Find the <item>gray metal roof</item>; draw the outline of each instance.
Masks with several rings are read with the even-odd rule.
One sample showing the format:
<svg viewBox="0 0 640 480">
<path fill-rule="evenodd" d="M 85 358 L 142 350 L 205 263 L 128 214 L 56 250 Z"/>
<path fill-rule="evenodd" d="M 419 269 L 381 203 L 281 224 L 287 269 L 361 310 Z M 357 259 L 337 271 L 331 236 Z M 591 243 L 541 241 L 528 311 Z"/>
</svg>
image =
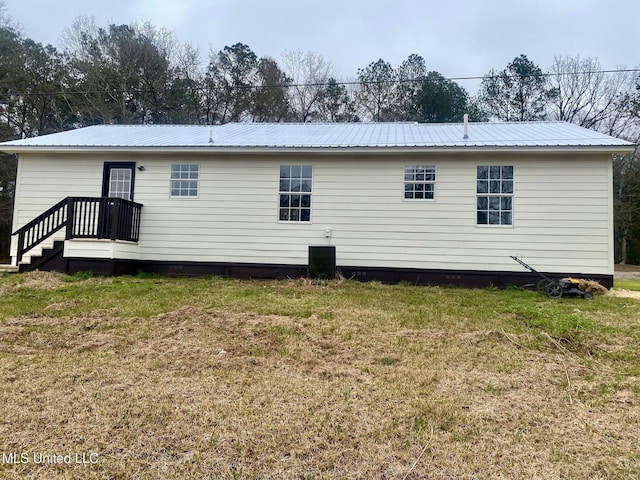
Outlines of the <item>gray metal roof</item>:
<svg viewBox="0 0 640 480">
<path fill-rule="evenodd" d="M 202 148 L 211 149 L 281 149 L 310 148 L 314 149 L 385 148 L 413 148 L 422 149 L 435 148 L 468 147 L 479 149 L 487 147 L 505 148 L 534 147 L 586 147 L 612 147 L 612 150 L 630 149 L 634 146 L 628 142 L 565 122 L 519 122 L 515 123 L 468 123 L 468 138 L 464 138 L 464 124 L 382 123 L 307 123 L 303 124 L 285 123 L 232 123 L 214 126 L 172 125 L 100 125 L 32 138 L 0 143 L 0 150 L 15 152 L 31 150 L 49 150 L 85 148 L 115 149 L 150 149 L 163 148 L 186 149 Z"/>
</svg>

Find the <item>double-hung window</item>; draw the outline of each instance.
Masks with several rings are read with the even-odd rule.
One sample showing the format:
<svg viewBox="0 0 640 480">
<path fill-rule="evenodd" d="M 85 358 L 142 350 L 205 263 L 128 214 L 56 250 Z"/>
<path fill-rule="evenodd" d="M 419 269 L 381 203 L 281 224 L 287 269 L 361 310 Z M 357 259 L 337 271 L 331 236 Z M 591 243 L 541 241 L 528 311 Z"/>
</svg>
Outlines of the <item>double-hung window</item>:
<svg viewBox="0 0 640 480">
<path fill-rule="evenodd" d="M 198 197 L 199 168 L 198 164 L 171 164 L 171 197 L 182 198 L 194 198 Z"/>
<path fill-rule="evenodd" d="M 477 166 L 477 225 L 513 225 L 513 205 L 514 177 L 513 166 Z"/>
<path fill-rule="evenodd" d="M 435 196 L 435 189 L 436 171 L 435 166 L 423 165 L 415 165 L 413 166 L 405 166 L 404 171 L 404 196 L 405 200 L 433 200 Z"/>
<path fill-rule="evenodd" d="M 312 166 L 308 165 L 280 165 L 279 188 L 279 220 L 291 222 L 309 222 L 311 213 L 312 177 Z"/>
</svg>

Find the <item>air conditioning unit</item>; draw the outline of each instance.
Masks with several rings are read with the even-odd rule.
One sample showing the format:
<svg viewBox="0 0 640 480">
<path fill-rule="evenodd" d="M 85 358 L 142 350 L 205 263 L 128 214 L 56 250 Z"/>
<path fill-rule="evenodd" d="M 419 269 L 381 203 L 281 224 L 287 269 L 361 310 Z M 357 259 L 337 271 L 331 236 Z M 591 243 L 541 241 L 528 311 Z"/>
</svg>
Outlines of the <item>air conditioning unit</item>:
<svg viewBox="0 0 640 480">
<path fill-rule="evenodd" d="M 336 276 L 336 253 L 335 246 L 309 246 L 308 274 L 310 278 L 323 279 L 334 279 Z"/>
</svg>

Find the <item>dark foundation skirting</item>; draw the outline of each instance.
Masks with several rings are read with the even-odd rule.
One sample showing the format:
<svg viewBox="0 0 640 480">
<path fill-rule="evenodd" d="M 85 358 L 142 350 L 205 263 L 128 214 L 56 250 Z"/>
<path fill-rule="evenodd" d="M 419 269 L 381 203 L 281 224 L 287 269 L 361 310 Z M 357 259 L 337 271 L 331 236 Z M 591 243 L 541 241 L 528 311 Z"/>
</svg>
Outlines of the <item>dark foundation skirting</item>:
<svg viewBox="0 0 640 480">
<path fill-rule="evenodd" d="M 81 271 L 90 271 L 98 275 L 133 275 L 140 272 L 173 276 L 194 276 L 213 275 L 247 279 L 280 279 L 306 277 L 309 272 L 308 265 L 285 265 L 238 263 L 144 261 L 94 259 L 84 258 L 65 258 L 66 273 L 72 274 Z M 529 272 L 457 270 L 441 270 L 394 268 L 338 266 L 338 274 L 348 279 L 363 281 L 377 281 L 391 284 L 403 282 L 419 285 L 449 285 L 473 287 L 483 287 L 494 286 L 498 288 L 505 288 L 509 286 L 518 286 L 535 285 L 541 278 Z M 572 277 L 596 280 L 607 288 L 613 287 L 613 275 L 568 272 L 564 274 L 547 274 L 552 278 Z"/>
</svg>

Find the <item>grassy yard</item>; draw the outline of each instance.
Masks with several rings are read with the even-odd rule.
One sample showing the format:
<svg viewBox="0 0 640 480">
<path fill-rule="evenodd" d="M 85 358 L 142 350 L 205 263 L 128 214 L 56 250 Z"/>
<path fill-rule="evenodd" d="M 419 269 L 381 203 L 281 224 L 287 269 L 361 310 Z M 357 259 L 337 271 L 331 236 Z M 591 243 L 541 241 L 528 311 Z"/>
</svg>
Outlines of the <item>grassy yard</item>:
<svg viewBox="0 0 640 480">
<path fill-rule="evenodd" d="M 640 280 L 616 280 L 614 283 L 614 288 L 619 289 L 623 289 L 635 291 L 640 291 Z"/>
<path fill-rule="evenodd" d="M 578 299 L 551 300 L 534 292 L 513 289 L 503 291 L 336 282 L 282 281 L 244 281 L 216 278 L 180 279 L 127 277 L 99 279 L 38 273 L 0 277 L 0 453 L 4 454 L 0 478 L 167 479 L 419 479 L 522 478 L 623 479 L 640 477 L 640 299 L 599 296 L 593 301 Z"/>
</svg>

